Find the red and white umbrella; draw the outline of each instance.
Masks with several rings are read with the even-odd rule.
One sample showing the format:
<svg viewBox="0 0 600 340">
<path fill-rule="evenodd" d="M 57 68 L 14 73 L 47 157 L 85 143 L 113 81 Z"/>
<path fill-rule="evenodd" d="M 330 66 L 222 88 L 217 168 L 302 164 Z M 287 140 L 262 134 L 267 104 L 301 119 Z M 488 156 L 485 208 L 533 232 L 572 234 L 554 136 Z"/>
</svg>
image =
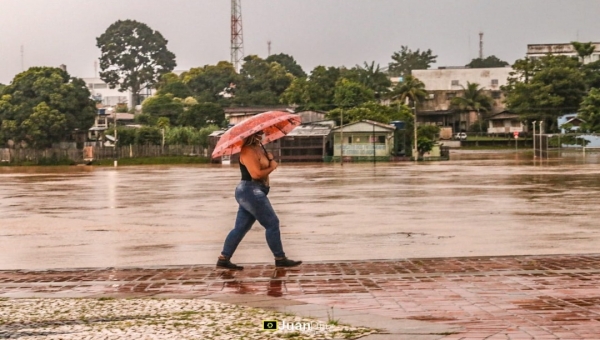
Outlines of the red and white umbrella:
<svg viewBox="0 0 600 340">
<path fill-rule="evenodd" d="M 301 124 L 301 120 L 300 116 L 280 111 L 268 111 L 254 116 L 235 125 L 225 132 L 219 140 L 212 154 L 212 159 L 224 155 L 231 155 L 240 152 L 246 138 L 260 131 L 264 132 L 262 143 L 266 144 L 283 137 L 297 126 Z"/>
</svg>

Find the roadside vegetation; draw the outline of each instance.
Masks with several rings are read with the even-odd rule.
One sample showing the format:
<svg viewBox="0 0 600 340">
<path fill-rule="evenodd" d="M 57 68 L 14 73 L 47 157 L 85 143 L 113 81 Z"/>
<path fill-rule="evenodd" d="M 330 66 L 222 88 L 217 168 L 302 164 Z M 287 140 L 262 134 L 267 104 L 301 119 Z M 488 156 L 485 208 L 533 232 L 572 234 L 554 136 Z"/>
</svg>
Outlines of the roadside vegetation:
<svg viewBox="0 0 600 340">
<path fill-rule="evenodd" d="M 391 54 L 389 64 L 382 66 L 370 60 L 349 68 L 319 65 L 308 71 L 303 70 L 293 56 L 282 53 L 263 58 L 256 55 L 245 56 L 239 73 L 229 61 L 221 61 L 213 65 L 196 66 L 179 74 L 172 73 L 177 64 L 175 54 L 168 49 L 168 41 L 162 34 L 143 23 L 132 20 L 119 20 L 111 25 L 95 39 L 100 52 L 100 77 L 109 87 L 133 92 L 133 103 L 117 105 L 117 112 L 135 112 L 135 121 L 141 128 L 118 127 L 119 143 L 137 145 L 207 144 L 207 137 L 210 132 L 226 127 L 224 108 L 241 107 L 295 106 L 297 110 L 317 110 L 326 112 L 326 117 L 344 125 L 366 119 L 387 124 L 398 119 L 406 123 L 405 139 L 407 152 L 412 149 L 415 112 L 429 98 L 424 84 L 412 75 L 412 70 L 429 69 L 438 59 L 431 50 L 412 50 L 406 45 Z M 0 86 L 0 147 L 41 149 L 72 140 L 77 132 L 85 132 L 93 125 L 97 103 L 82 79 L 71 76 L 65 69 L 49 67 L 33 67 L 16 75 L 10 84 Z M 533 121 L 544 121 L 548 132 L 558 132 L 557 117 L 566 113 L 578 112 L 583 121 L 581 132 L 600 132 L 600 61 L 583 63 L 595 50 L 591 43 L 572 42 L 578 57 L 556 56 L 550 55 L 535 59 L 519 59 L 512 64 L 513 72 L 502 90 L 506 99 L 507 110 L 518 114 L 523 122 L 530 126 Z M 482 120 L 468 128 L 469 132 L 481 131 L 488 123 L 492 100 L 479 83 L 467 83 L 460 95 L 451 100 L 451 109 L 458 113 L 477 112 Z M 466 67 L 503 67 L 510 64 L 493 56 L 471 60 Z M 427 152 L 436 138 L 419 127 L 418 152 Z M 157 94 L 142 101 L 142 95 L 149 89 L 155 89 Z M 133 110 L 139 103 L 141 112 Z"/>
</svg>

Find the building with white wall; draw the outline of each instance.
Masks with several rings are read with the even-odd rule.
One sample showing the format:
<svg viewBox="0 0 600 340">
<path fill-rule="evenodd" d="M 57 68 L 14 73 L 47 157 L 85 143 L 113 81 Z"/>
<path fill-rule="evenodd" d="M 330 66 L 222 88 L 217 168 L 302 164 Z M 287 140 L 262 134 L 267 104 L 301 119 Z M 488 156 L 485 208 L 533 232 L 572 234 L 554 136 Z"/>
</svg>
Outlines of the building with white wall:
<svg viewBox="0 0 600 340">
<path fill-rule="evenodd" d="M 557 44 L 527 44 L 527 50 L 526 57 L 531 58 L 539 58 L 549 54 L 556 55 L 574 56 L 578 56 L 577 52 L 571 43 L 561 43 Z M 583 62 L 586 63 L 592 62 L 600 60 L 600 43 L 592 43 L 595 48 L 594 52 L 589 56 L 584 58 Z"/>
<path fill-rule="evenodd" d="M 437 69 L 419 70 L 413 70 L 411 74 L 425 84 L 426 91 L 436 91 L 440 90 L 447 91 L 459 91 L 467 86 L 467 82 L 479 84 L 484 90 L 495 91 L 499 91 L 501 86 L 506 85 L 509 73 L 513 71 L 511 67 L 486 68 L 442 67 Z"/>
<path fill-rule="evenodd" d="M 428 96 L 427 100 L 419 103 L 417 119 L 419 124 L 433 124 L 441 126 L 451 126 L 455 132 L 462 131 L 468 131 L 472 124 L 493 114 L 505 111 L 504 98 L 501 87 L 507 84 L 507 80 L 513 69 L 509 67 L 487 68 L 447 67 L 441 67 L 437 69 L 419 70 L 413 70 L 412 75 L 424 83 Z M 463 95 L 468 83 L 474 83 L 493 99 L 492 109 L 489 113 L 467 112 L 455 112 L 451 107 L 452 98 Z"/>
</svg>

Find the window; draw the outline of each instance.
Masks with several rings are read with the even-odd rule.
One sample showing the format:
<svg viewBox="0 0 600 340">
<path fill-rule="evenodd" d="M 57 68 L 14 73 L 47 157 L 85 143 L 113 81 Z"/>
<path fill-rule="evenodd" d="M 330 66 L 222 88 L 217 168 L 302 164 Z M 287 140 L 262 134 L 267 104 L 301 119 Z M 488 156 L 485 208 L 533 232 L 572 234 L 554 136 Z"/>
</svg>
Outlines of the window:
<svg viewBox="0 0 600 340">
<path fill-rule="evenodd" d="M 493 120 L 492 122 L 492 126 L 495 128 L 505 127 L 504 126 L 504 122 L 501 120 Z"/>
<path fill-rule="evenodd" d="M 348 137 L 348 144 L 352 144 L 352 137 L 350 137 L 352 136 Z"/>
<path fill-rule="evenodd" d="M 459 80 L 452 80 L 451 82 L 451 86 L 459 86 L 460 84 L 459 85 Z"/>
<path fill-rule="evenodd" d="M 89 88 L 98 89 L 105 89 L 107 88 L 107 84 L 103 83 L 98 83 L 96 84 L 91 84 L 93 85 Z"/>
<path fill-rule="evenodd" d="M 456 93 L 454 92 L 448 92 L 446 95 L 447 99 L 451 99 L 455 97 L 456 97 Z"/>
<path fill-rule="evenodd" d="M 385 142 L 385 136 L 378 136 L 378 143 L 384 144 Z"/>
<path fill-rule="evenodd" d="M 492 79 L 491 81 L 491 85 L 494 86 L 498 86 L 499 82 L 498 83 L 498 79 Z"/>
<path fill-rule="evenodd" d="M 431 100 L 435 99 L 435 94 L 433 93 L 429 93 L 428 95 L 428 99 Z"/>
<path fill-rule="evenodd" d="M 501 98 L 501 91 L 493 91 L 492 90 L 491 95 L 493 99 L 497 99 Z"/>
</svg>

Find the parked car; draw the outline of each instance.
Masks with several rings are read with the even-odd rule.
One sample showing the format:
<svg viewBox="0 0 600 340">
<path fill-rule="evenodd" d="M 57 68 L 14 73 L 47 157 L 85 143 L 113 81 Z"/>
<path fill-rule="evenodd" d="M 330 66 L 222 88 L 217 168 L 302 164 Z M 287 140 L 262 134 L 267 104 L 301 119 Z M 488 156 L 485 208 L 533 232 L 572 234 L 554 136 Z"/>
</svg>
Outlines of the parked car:
<svg viewBox="0 0 600 340">
<path fill-rule="evenodd" d="M 460 133 L 456 133 L 455 138 L 455 139 L 460 140 L 466 140 L 467 138 L 467 134 L 464 132 L 458 132 Z"/>
</svg>

